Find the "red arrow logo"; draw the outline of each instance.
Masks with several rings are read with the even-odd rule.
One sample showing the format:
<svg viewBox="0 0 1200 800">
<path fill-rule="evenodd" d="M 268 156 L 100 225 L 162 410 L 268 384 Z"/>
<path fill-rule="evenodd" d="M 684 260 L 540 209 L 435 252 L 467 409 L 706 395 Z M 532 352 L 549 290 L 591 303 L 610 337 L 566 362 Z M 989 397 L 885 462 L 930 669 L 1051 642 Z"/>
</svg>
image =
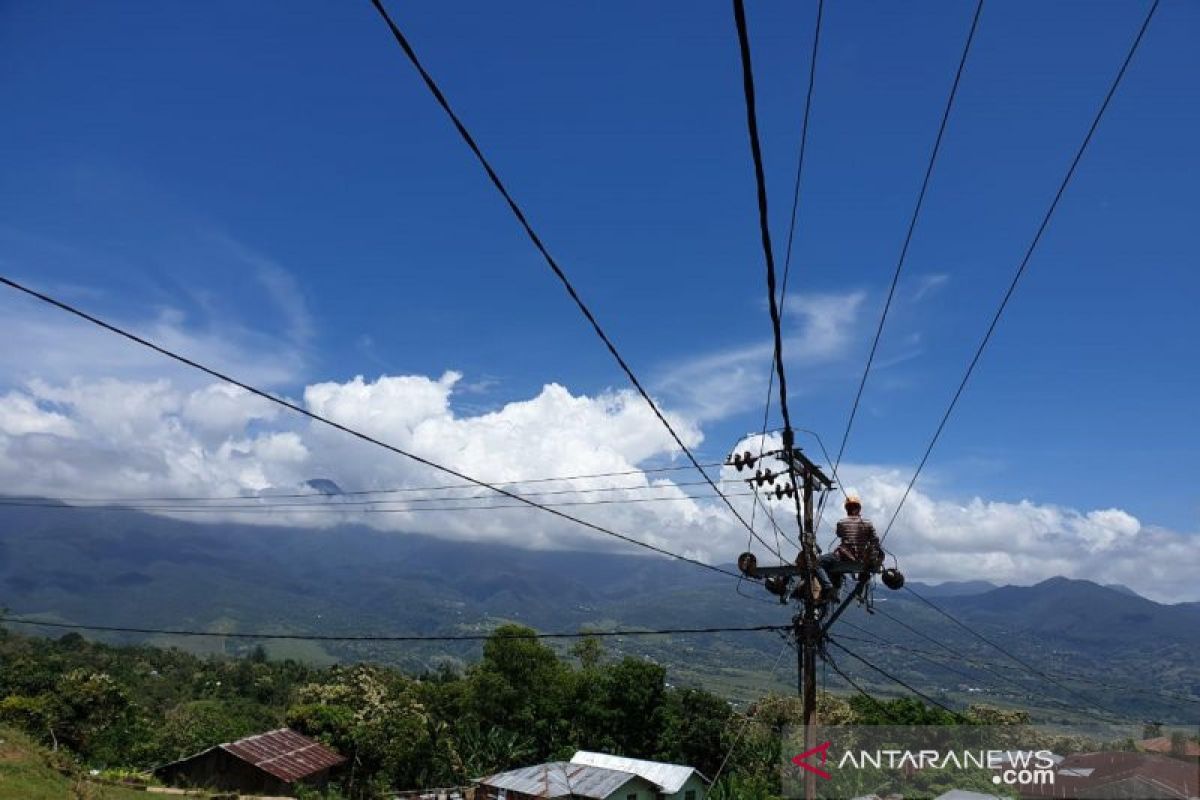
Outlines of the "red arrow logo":
<svg viewBox="0 0 1200 800">
<path fill-rule="evenodd" d="M 805 770 L 812 772 L 826 780 L 831 780 L 831 774 L 807 762 L 808 757 L 820 754 L 820 764 L 825 765 L 827 758 L 829 749 L 831 745 L 831 741 L 827 741 L 819 745 L 796 756 L 792 760 L 793 764 Z"/>
</svg>

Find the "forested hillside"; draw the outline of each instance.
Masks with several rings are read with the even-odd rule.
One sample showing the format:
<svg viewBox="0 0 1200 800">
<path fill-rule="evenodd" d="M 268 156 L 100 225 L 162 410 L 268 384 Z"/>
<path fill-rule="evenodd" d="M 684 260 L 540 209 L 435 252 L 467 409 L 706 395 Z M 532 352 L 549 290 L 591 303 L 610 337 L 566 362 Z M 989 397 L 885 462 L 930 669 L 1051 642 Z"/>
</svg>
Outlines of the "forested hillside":
<svg viewBox="0 0 1200 800">
<path fill-rule="evenodd" d="M 292 660 L 272 661 L 260 649 L 246 658 L 202 657 L 176 650 L 98 645 L 73 634 L 54 640 L 0 633 L 0 724 L 19 728 L 41 743 L 75 755 L 87 767 L 140 771 L 216 744 L 286 724 L 329 743 L 353 759 L 353 778 L 343 774 L 335 793 L 371 799 L 389 788 L 457 785 L 501 769 L 569 756 L 579 748 L 686 763 L 714 775 L 727 751 L 734 750 L 721 785 L 741 798 L 768 797 L 775 782 L 783 728 L 800 718 L 796 698 L 769 694 L 753 705 L 752 723 L 738 740 L 742 717 L 725 699 L 701 690 L 669 686 L 662 666 L 633 657 L 614 657 L 594 638 L 580 640 L 566 659 L 534 639 L 516 638 L 530 631 L 513 625 L 498 631 L 485 645 L 482 659 L 463 673 L 444 671 L 416 676 L 375 665 L 311 667 Z M 821 700 L 821 714 L 827 722 L 950 722 L 950 716 L 909 699 L 878 704 L 860 697 L 850 702 L 826 694 Z"/>
</svg>

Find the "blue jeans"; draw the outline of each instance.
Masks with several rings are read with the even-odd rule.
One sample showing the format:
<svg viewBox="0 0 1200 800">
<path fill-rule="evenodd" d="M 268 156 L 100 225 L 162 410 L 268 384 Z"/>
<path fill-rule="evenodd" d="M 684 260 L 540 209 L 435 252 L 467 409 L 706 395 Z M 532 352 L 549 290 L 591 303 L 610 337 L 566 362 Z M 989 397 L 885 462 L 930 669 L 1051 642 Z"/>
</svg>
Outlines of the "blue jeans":
<svg viewBox="0 0 1200 800">
<path fill-rule="evenodd" d="M 834 585 L 826 569 L 842 561 L 836 553 L 825 553 L 818 557 L 815 573 L 817 580 L 824 591 L 828 592 L 834 590 Z M 839 575 L 839 585 L 841 583 Z"/>
</svg>

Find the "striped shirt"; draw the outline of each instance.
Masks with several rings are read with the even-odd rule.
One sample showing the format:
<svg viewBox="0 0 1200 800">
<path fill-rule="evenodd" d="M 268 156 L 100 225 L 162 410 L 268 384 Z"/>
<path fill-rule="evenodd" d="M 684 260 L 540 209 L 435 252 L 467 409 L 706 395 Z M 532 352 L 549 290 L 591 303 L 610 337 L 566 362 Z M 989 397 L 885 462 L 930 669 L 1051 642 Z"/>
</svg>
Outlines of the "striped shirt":
<svg viewBox="0 0 1200 800">
<path fill-rule="evenodd" d="M 847 516 L 838 522 L 836 526 L 836 533 L 840 541 L 838 551 L 845 558 L 857 561 L 872 562 L 877 559 L 879 548 L 879 542 L 874 525 L 871 521 L 860 516 Z"/>
</svg>

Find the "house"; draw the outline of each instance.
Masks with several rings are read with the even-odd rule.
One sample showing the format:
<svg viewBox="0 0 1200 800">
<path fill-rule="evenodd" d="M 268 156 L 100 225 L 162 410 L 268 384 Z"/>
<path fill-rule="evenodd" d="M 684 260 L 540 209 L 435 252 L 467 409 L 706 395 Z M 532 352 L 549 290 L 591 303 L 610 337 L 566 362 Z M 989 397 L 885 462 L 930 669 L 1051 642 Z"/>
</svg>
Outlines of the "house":
<svg viewBox="0 0 1200 800">
<path fill-rule="evenodd" d="M 1058 765 L 1053 783 L 1019 788 L 1022 797 L 1032 800 L 1087 798 L 1152 798 L 1162 800 L 1192 800 L 1200 797 L 1200 767 L 1195 763 L 1151 753 L 1123 752 L 1097 752 L 1069 755 Z"/>
<path fill-rule="evenodd" d="M 659 787 L 657 797 L 666 800 L 703 800 L 707 793 L 709 782 L 701 773 L 689 766 L 629 758 L 588 751 L 578 751 L 573 757 L 571 763 L 605 768 L 635 774 Z"/>
<path fill-rule="evenodd" d="M 220 744 L 194 755 L 156 768 L 153 774 L 168 785 L 210 788 L 247 794 L 290 794 L 297 784 L 321 788 L 327 783 L 330 770 L 345 763 L 346 759 L 333 750 L 290 729 L 282 728 L 228 743 Z"/>
<path fill-rule="evenodd" d="M 937 800 L 1004 800 L 996 795 L 961 789 L 952 789 L 934 798 Z"/>
<path fill-rule="evenodd" d="M 497 774 L 479 780 L 475 800 L 524 800 L 560 798 L 585 798 L 589 800 L 655 800 L 660 796 L 657 785 L 633 773 L 565 762 L 552 762 Z"/>
<path fill-rule="evenodd" d="M 1178 756 L 1195 757 L 1200 756 L 1200 743 L 1185 739 L 1182 743 L 1182 752 L 1175 753 L 1171 737 L 1161 736 L 1140 741 L 1137 745 L 1138 750 Z"/>
</svg>

